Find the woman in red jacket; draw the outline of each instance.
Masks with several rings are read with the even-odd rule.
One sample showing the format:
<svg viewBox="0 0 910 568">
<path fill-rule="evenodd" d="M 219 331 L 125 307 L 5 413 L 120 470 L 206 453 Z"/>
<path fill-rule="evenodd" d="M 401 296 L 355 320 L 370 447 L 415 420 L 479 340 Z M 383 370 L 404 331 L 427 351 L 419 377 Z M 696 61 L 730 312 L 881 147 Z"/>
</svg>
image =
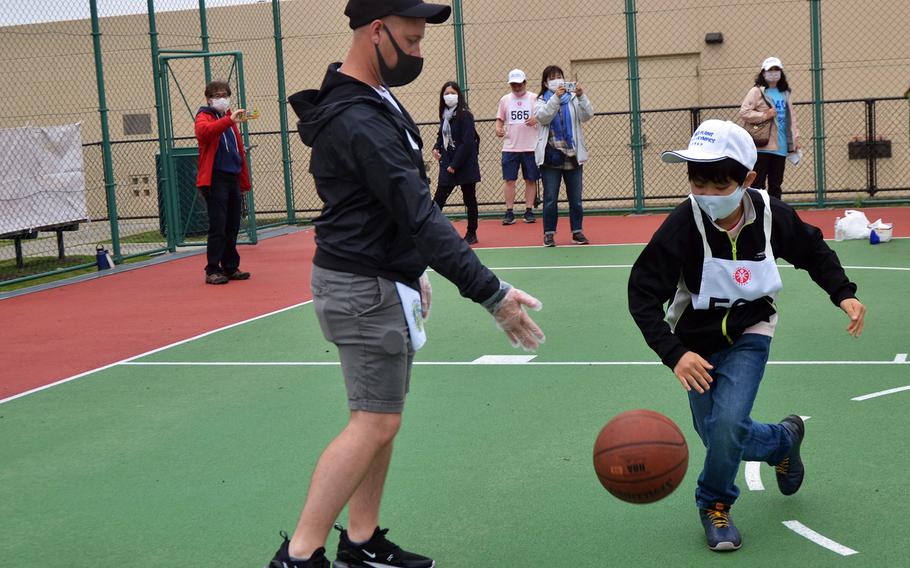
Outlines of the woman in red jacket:
<svg viewBox="0 0 910 568">
<path fill-rule="evenodd" d="M 237 125 L 246 120 L 245 109 L 231 110 L 231 88 L 226 82 L 214 81 L 206 86 L 205 93 L 207 104 L 198 110 L 195 120 L 195 134 L 199 147 L 197 186 L 206 200 L 209 221 L 206 274 L 205 283 L 210 284 L 225 284 L 232 280 L 247 280 L 251 273 L 239 271 L 240 258 L 236 245 L 240 224 L 243 194 L 251 188 L 244 145 Z"/>
</svg>

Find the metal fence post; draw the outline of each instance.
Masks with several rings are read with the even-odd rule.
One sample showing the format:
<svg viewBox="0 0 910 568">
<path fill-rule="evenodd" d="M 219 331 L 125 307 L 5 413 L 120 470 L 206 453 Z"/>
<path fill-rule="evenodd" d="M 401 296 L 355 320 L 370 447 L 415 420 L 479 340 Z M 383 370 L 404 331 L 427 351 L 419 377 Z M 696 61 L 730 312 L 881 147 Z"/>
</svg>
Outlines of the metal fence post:
<svg viewBox="0 0 910 568">
<path fill-rule="evenodd" d="M 202 50 L 207 53 L 209 52 L 209 39 L 207 21 L 207 11 L 206 9 L 205 0 L 199 0 L 200 32 Z M 204 71 L 206 84 L 210 83 L 212 80 L 210 59 L 207 56 L 204 60 Z"/>
<path fill-rule="evenodd" d="M 97 5 L 97 0 L 90 0 L 90 6 L 94 56 L 101 126 L 103 167 L 107 208 L 111 233 L 114 261 L 119 263 L 122 259 L 119 230 L 119 217 L 117 212 L 116 185 L 112 164 L 112 153 L 109 126 L 103 66 L 100 28 Z"/>
<path fill-rule="evenodd" d="M 877 137 L 876 132 L 876 107 L 874 98 L 865 100 L 866 112 L 866 139 L 865 143 L 867 167 L 867 191 L 870 196 L 874 196 L 877 191 L 877 150 L 876 141 Z"/>
<path fill-rule="evenodd" d="M 258 234 L 254 196 L 255 189 L 252 189 L 244 195 L 248 205 L 248 218 L 249 216 L 247 231 L 252 244 L 258 244 Z M 241 52 L 236 52 L 237 63 L 238 87 L 239 92 L 238 97 L 241 108 L 247 108 L 246 94 L 243 61 L 243 56 Z M 240 128 L 244 146 L 247 148 L 251 147 L 249 135 L 249 129 L 248 122 L 241 122 Z M 247 156 L 248 174 L 252 185 L 253 177 L 252 157 L 248 151 Z"/>
<path fill-rule="evenodd" d="M 164 213 L 167 238 L 167 247 L 170 252 L 175 252 L 177 243 L 177 218 L 178 210 L 175 203 L 175 197 L 171 187 L 172 180 L 168 174 L 168 164 L 169 154 L 167 150 L 166 136 L 163 113 L 163 102 L 161 84 L 158 37 L 154 0 L 147 0 L 149 25 L 150 46 L 152 58 L 152 66 L 159 145 L 160 167 L 158 173 L 158 183 L 159 191 L 165 192 L 161 202 L 164 207 L 164 211 L 159 211 L 159 215 Z"/>
<path fill-rule="evenodd" d="M 813 127 L 814 132 L 813 139 L 814 144 L 816 197 L 818 207 L 824 207 L 826 200 L 826 181 L 825 142 L 826 138 L 824 116 L 823 64 L 822 49 L 822 39 L 821 0 L 809 0 L 811 15 L 812 73 L 814 118 Z"/>
<path fill-rule="evenodd" d="M 453 0 L 454 28 L 454 34 L 456 61 L 456 69 L 457 79 L 467 101 L 469 89 L 467 75 L 466 57 L 464 33 L 464 22 L 463 5 L 462 0 Z"/>
<path fill-rule="evenodd" d="M 283 54 L 283 40 L 281 28 L 281 20 L 279 0 L 272 0 L 272 7 L 278 90 L 278 97 L 282 152 L 283 171 L 288 224 L 296 224 L 296 209 L 294 195 L 288 127 L 288 118 L 286 89 Z"/>
<path fill-rule="evenodd" d="M 634 205 L 636 212 L 642 212 L 644 208 L 643 151 L 641 117 L 639 73 L 637 47 L 637 13 L 635 0 L 626 0 L 625 4 L 628 70 L 631 131 L 631 143 L 633 163 Z"/>
</svg>

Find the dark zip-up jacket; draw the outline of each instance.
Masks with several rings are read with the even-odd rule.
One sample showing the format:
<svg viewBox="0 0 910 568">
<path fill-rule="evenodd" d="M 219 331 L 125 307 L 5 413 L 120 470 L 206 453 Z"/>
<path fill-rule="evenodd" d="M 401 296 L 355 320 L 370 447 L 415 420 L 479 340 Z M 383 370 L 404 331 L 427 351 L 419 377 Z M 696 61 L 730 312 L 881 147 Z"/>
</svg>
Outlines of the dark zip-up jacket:
<svg viewBox="0 0 910 568">
<path fill-rule="evenodd" d="M 767 297 L 733 307 L 725 306 L 707 310 L 694 310 L 690 302 L 682 312 L 673 331 L 666 320 L 664 305 L 673 299 L 682 283 L 692 293 L 700 292 L 704 252 L 702 239 L 696 227 L 691 204 L 688 199 L 674 209 L 654 235 L 633 266 L 628 285 L 629 310 L 649 345 L 669 368 L 673 369 L 686 351 L 693 351 L 704 357 L 726 348 L 742 334 L 745 329 L 770 318 L 776 311 L 773 301 Z M 796 267 L 807 271 L 814 282 L 827 292 L 832 302 L 837 306 L 845 299 L 856 297 L 856 285 L 848 280 L 835 252 L 827 246 L 819 229 L 803 222 L 792 208 L 779 200 L 771 198 L 772 229 L 771 242 L 774 257 L 788 261 Z M 765 259 L 764 203 L 760 194 L 751 188 L 746 194 L 752 201 L 756 214 L 755 221 L 744 226 L 735 240 L 715 226 L 700 209 L 712 254 L 715 258 L 759 261 Z"/>
<path fill-rule="evenodd" d="M 324 268 L 368 276 L 377 276 L 401 282 L 417 289 L 417 280 L 428 265 L 458 286 L 462 295 L 481 304 L 499 293 L 500 283 L 497 277 L 484 266 L 432 201 L 422 155 L 422 143 L 417 126 L 402 106 L 400 112 L 368 85 L 338 71 L 340 64 L 330 65 L 320 89 L 303 91 L 290 96 L 289 101 L 299 118 L 298 131 L 304 143 L 312 149 L 309 172 L 313 175 L 318 194 L 324 204 L 321 214 L 314 220 L 317 248 L 313 263 Z"/>
</svg>

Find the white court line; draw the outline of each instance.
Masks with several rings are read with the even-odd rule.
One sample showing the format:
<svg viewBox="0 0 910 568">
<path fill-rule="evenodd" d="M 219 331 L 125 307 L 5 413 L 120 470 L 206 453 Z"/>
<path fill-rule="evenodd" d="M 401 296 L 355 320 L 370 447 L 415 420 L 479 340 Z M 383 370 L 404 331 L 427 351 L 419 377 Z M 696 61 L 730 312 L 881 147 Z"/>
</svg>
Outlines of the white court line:
<svg viewBox="0 0 910 568">
<path fill-rule="evenodd" d="M 748 489 L 752 491 L 763 491 L 764 487 L 760 473 L 761 462 L 750 461 L 746 463 L 745 470 L 745 476 Z"/>
<path fill-rule="evenodd" d="M 906 353 L 900 353 L 895 356 L 894 361 L 896 363 L 902 363 L 907 362 L 908 354 Z"/>
<path fill-rule="evenodd" d="M 242 321 L 231 324 L 182 340 L 97 368 L 45 385 L 14 395 L 0 400 L 0 405 L 54 387 L 107 369 L 122 364 L 128 364 L 136 359 L 151 355 L 161 351 L 187 343 L 198 339 L 248 323 L 300 307 L 313 302 L 311 300 L 290 306 L 264 314 Z"/>
<path fill-rule="evenodd" d="M 662 362 L 656 361 L 533 361 L 526 360 L 528 356 L 515 356 L 513 361 L 513 356 L 485 356 L 473 361 L 415 361 L 413 365 L 424 366 L 456 366 L 501 365 L 549 366 L 661 366 Z M 133 361 L 141 355 L 120 362 L 119 364 L 141 366 L 302 366 L 328 366 L 339 365 L 338 362 L 281 361 L 264 362 L 248 361 L 175 362 L 151 362 Z M 893 361 L 769 361 L 767 365 L 795 365 L 799 366 L 810 365 L 898 365 L 910 363 L 897 363 Z M 499 357 L 498 362 L 491 362 L 483 361 L 484 357 Z"/>
<path fill-rule="evenodd" d="M 483 365 L 508 365 L 525 364 L 530 362 L 538 356 L 535 355 L 484 355 L 472 361 L 472 364 Z"/>
<path fill-rule="evenodd" d="M 798 521 L 791 520 L 782 522 L 786 527 L 803 537 L 817 544 L 842 556 L 851 556 L 859 552 L 838 543 L 826 537 L 807 527 Z"/>
<path fill-rule="evenodd" d="M 752 491 L 761 491 L 765 489 L 761 477 L 761 462 L 750 461 L 746 463 L 745 470 L 745 477 L 748 489 Z M 808 421 L 812 416 L 800 416 L 804 421 Z"/>
<path fill-rule="evenodd" d="M 910 385 L 907 386 L 899 387 L 877 392 L 872 393 L 856 397 L 851 399 L 853 401 L 864 401 L 870 399 L 884 396 L 901 392 L 910 390 Z"/>
</svg>

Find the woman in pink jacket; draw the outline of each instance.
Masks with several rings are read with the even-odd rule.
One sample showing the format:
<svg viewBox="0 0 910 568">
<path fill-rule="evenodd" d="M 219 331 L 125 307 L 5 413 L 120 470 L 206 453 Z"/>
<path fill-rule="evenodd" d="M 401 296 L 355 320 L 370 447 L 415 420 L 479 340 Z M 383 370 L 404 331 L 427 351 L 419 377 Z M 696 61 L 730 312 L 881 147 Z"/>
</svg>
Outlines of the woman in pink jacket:
<svg viewBox="0 0 910 568">
<path fill-rule="evenodd" d="M 780 59 L 772 56 L 764 60 L 762 67 L 755 80 L 755 85 L 747 94 L 741 106 L 740 117 L 746 124 L 757 124 L 773 119 L 770 138 L 767 144 L 758 147 L 758 159 L 755 165 L 757 176 L 752 186 L 761 189 L 765 189 L 767 180 L 767 190 L 771 196 L 781 199 L 783 193 L 781 188 L 787 156 L 799 150 L 799 135 L 794 116 L 790 90 Z"/>
</svg>

